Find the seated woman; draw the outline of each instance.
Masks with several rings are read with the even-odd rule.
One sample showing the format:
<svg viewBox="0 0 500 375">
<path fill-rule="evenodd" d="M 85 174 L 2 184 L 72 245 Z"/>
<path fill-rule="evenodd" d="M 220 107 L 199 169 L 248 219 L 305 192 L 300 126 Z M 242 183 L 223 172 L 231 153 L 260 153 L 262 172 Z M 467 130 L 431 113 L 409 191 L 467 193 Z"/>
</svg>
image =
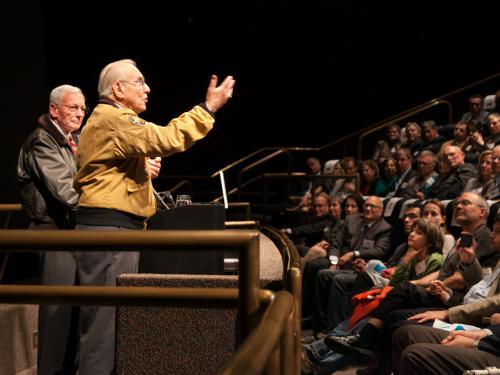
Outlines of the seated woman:
<svg viewBox="0 0 500 375">
<path fill-rule="evenodd" d="M 412 230 L 408 238 L 408 249 L 392 276 L 389 283 L 394 286 L 404 281 L 415 280 L 436 271 L 441 267 L 443 260 L 441 252 L 443 244 L 443 235 L 439 226 L 432 222 L 427 221 L 423 219 L 417 219 L 413 225 Z M 324 374 L 328 374 L 339 369 L 355 357 L 342 355 L 331 350 L 326 344 L 325 340 L 318 340 L 310 345 L 304 346 L 302 356 L 304 373 Z M 347 320 L 330 333 L 336 335 L 346 334 Z M 352 332 L 357 332 L 366 322 L 365 318 L 353 328 Z M 367 278 L 359 277 L 360 282 L 364 284 Z M 353 289 L 359 289 L 356 285 Z"/>
<path fill-rule="evenodd" d="M 364 160 L 361 165 L 360 172 L 361 177 L 360 186 L 360 193 L 365 196 L 370 196 L 375 194 L 375 189 L 377 182 L 379 178 L 379 170 L 377 164 L 372 160 Z"/>
<path fill-rule="evenodd" d="M 449 252 L 455 245 L 455 238 L 450 234 L 448 232 L 446 228 L 446 208 L 441 201 L 435 199 L 431 199 L 426 201 L 423 210 L 423 218 L 436 224 L 440 227 L 443 234 L 443 246 L 442 250 L 443 258 L 445 258 Z"/>
<path fill-rule="evenodd" d="M 471 178 L 466 184 L 464 188 L 464 192 L 474 192 L 480 194 L 483 190 L 487 183 L 493 178 L 492 165 L 492 150 L 485 150 L 479 157 L 477 165 L 478 177 L 476 178 Z"/>
<path fill-rule="evenodd" d="M 390 192 L 394 190 L 397 182 L 397 175 L 396 161 L 394 157 L 388 157 L 381 163 L 382 171 L 382 177 L 378 179 L 375 189 L 375 195 L 380 197 L 384 197 Z"/>
</svg>

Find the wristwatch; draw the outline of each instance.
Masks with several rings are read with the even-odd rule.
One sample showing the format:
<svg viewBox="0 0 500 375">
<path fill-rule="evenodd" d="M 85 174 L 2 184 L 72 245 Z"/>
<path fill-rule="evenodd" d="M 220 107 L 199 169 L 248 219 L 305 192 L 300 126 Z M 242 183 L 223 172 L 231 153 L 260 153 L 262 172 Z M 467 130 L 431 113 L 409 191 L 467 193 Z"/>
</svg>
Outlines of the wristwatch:
<svg viewBox="0 0 500 375">
<path fill-rule="evenodd" d="M 479 346 L 478 348 L 480 340 L 481 339 L 478 339 L 474 341 L 472 345 L 472 349 L 473 348 L 477 350 L 479 350 Z"/>
</svg>

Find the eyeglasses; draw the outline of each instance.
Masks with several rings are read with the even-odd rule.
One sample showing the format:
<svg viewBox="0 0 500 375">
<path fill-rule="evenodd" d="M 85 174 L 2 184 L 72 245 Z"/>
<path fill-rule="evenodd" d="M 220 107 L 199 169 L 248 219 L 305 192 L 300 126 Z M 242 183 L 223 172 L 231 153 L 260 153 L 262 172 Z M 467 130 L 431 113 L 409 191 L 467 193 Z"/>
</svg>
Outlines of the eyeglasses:
<svg viewBox="0 0 500 375">
<path fill-rule="evenodd" d="M 368 208 L 374 209 L 379 208 L 383 208 L 374 204 L 367 203 L 363 205 L 365 206 L 363 207 Z"/>
<path fill-rule="evenodd" d="M 141 89 L 145 89 L 145 88 L 147 85 L 145 80 L 142 80 L 141 79 L 134 81 L 121 80 L 118 82 L 126 83 L 132 85 L 133 85 L 140 88 Z"/>
<path fill-rule="evenodd" d="M 456 206 L 460 205 L 459 204 L 463 206 L 475 205 L 479 207 L 484 208 L 486 208 L 481 205 L 473 202 L 472 202 L 468 200 L 460 200 L 456 202 Z"/>
<path fill-rule="evenodd" d="M 73 114 L 76 113 L 77 113 L 78 110 L 81 110 L 84 114 L 88 114 L 89 112 L 89 108 L 85 106 L 81 106 L 73 105 L 71 106 L 57 103 L 53 103 L 58 106 L 62 106 L 68 108 L 68 111 Z"/>
</svg>

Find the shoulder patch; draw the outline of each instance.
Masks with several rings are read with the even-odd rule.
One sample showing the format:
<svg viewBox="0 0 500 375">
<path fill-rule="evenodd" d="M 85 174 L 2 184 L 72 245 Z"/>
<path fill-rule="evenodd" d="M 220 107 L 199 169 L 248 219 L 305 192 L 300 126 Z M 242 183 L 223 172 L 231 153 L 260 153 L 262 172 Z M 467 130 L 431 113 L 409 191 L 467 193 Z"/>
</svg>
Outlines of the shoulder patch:
<svg viewBox="0 0 500 375">
<path fill-rule="evenodd" d="M 145 121 L 137 117 L 133 116 L 129 116 L 129 121 L 134 125 L 144 125 L 145 123 Z"/>
</svg>

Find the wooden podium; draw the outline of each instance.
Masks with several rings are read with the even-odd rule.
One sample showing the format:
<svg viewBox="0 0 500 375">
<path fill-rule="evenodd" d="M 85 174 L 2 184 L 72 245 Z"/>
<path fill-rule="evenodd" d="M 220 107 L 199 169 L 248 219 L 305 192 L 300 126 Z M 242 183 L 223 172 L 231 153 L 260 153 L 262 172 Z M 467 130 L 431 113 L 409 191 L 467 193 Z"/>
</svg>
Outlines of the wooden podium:
<svg viewBox="0 0 500 375">
<path fill-rule="evenodd" d="M 176 274 L 224 274 L 224 252 L 221 248 L 221 252 L 192 251 L 146 252 L 141 252 L 139 267 L 139 273 Z M 160 211 L 149 220 L 148 226 L 148 230 L 221 230 L 225 228 L 225 212 L 223 204 L 216 204 L 208 203 L 206 204 L 196 204 Z"/>
</svg>

